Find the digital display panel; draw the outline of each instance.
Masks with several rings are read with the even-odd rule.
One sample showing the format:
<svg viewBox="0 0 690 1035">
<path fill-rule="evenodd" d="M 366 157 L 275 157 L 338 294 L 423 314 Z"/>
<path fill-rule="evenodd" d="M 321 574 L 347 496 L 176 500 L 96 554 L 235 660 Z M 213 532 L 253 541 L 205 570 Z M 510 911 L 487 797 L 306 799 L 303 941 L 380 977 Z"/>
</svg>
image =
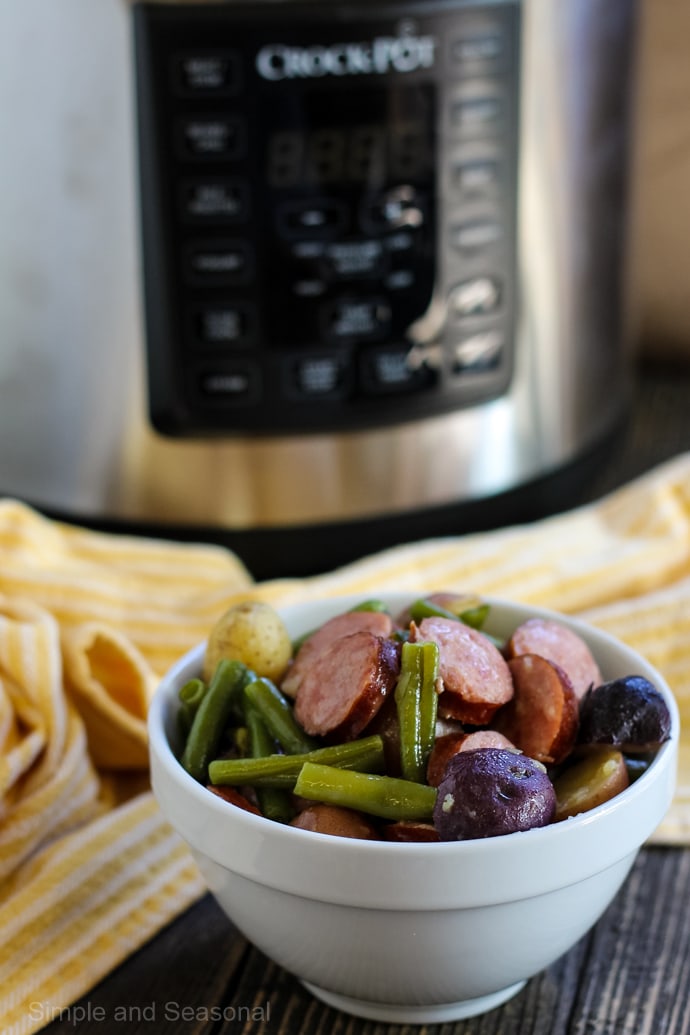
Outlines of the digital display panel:
<svg viewBox="0 0 690 1035">
<path fill-rule="evenodd" d="M 270 188 L 289 190 L 296 187 L 335 186 L 365 188 L 394 183 L 425 182 L 431 177 L 434 164 L 434 89 L 429 83 L 398 87 L 362 88 L 345 91 L 313 90 L 289 95 L 277 101 L 266 114 L 268 123 L 265 158 L 265 179 Z"/>
</svg>

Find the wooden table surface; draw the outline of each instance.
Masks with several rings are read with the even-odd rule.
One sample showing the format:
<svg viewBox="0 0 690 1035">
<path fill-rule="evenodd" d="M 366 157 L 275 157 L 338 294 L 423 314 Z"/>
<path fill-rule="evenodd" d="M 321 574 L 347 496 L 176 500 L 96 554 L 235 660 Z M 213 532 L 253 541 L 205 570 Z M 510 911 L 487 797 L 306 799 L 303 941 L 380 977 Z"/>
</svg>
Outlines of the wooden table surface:
<svg viewBox="0 0 690 1035">
<path fill-rule="evenodd" d="M 416 1027 L 396 1026 L 353 1018 L 323 1005 L 304 990 L 298 981 L 242 939 L 208 895 L 180 917 L 45 1030 L 48 1035 L 112 1035 L 123 1032 L 184 1032 L 214 1035 L 401 1035 L 406 1031 L 428 1035 L 679 1035 L 690 1035 L 690 849 L 651 847 L 643 849 L 618 896 L 598 923 L 570 952 L 533 980 L 507 1004 L 480 1017 L 460 1022 Z M 645 368 L 640 371 L 631 417 L 583 495 L 583 500 L 594 499 L 668 458 L 690 450 L 690 369 Z M 515 931 L 515 937 L 529 939 L 530 931 Z"/>
</svg>

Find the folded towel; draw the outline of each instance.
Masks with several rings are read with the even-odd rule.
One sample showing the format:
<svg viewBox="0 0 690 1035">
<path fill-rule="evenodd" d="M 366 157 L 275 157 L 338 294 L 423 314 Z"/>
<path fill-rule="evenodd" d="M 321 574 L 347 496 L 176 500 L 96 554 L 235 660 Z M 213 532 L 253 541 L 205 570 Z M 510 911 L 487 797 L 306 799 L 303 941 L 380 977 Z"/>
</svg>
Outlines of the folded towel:
<svg viewBox="0 0 690 1035">
<path fill-rule="evenodd" d="M 669 462 L 593 504 L 533 524 L 473 535 L 428 540 L 392 548 L 324 575 L 256 584 L 236 556 L 224 549 L 92 532 L 47 519 L 15 500 L 0 501 L 0 1029 L 5 1033 L 29 1033 L 74 1001 L 205 891 L 190 853 L 165 823 L 147 787 L 145 711 L 158 678 L 182 653 L 205 638 L 216 617 L 235 600 L 252 597 L 282 604 L 311 596 L 444 589 L 491 594 L 576 614 L 631 644 L 664 674 L 677 697 L 683 725 L 676 799 L 651 841 L 667 844 L 690 845 L 690 453 Z"/>
</svg>

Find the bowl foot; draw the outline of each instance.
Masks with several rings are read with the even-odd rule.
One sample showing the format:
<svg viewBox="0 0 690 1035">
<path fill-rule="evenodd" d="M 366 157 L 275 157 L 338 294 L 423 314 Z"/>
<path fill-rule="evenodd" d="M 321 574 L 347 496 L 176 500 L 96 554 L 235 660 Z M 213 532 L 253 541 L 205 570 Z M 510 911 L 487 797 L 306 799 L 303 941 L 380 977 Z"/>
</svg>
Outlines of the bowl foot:
<svg viewBox="0 0 690 1035">
<path fill-rule="evenodd" d="M 327 990 L 305 981 L 302 985 L 316 997 L 328 1005 L 352 1015 L 371 1020 L 397 1024 L 424 1024 L 450 1022 L 476 1016 L 500 1006 L 519 992 L 527 981 L 518 982 L 497 992 L 475 998 L 455 1002 L 421 1005 L 400 1005 L 359 999 Z"/>
</svg>

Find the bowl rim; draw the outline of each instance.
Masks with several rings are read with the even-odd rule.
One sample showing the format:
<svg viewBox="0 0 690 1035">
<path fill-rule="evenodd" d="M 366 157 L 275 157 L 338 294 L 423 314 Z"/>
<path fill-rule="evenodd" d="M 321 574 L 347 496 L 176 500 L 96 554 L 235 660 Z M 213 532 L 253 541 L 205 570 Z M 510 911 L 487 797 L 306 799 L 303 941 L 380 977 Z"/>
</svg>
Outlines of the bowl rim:
<svg viewBox="0 0 690 1035">
<path fill-rule="evenodd" d="M 430 843 L 355 840 L 303 830 L 237 809 L 211 794 L 182 768 L 170 742 L 173 704 L 178 687 L 201 669 L 205 641 L 186 652 L 162 677 L 150 703 L 148 723 L 153 792 L 167 820 L 176 827 L 193 851 L 251 879 L 310 897 L 352 904 L 400 909 L 399 894 L 386 895 L 383 868 L 395 859 L 405 866 L 410 880 L 424 879 L 424 869 L 432 863 L 449 871 L 462 863 L 464 881 L 474 873 L 480 881 L 470 879 L 466 893 L 454 897 L 478 905 L 476 885 L 494 884 L 487 901 L 510 900 L 555 889 L 612 866 L 631 853 L 635 853 L 656 828 L 670 804 L 674 784 L 680 721 L 676 700 L 664 677 L 632 647 L 582 620 L 552 610 L 486 594 L 478 594 L 492 608 L 488 631 L 505 628 L 509 622 L 534 617 L 555 618 L 581 635 L 597 655 L 597 647 L 624 653 L 637 663 L 635 672 L 649 678 L 664 696 L 671 715 L 671 734 L 647 769 L 634 783 L 608 802 L 559 823 L 490 838 Z M 323 596 L 275 606 L 295 636 L 305 615 L 319 611 L 321 621 L 364 600 L 363 594 Z M 378 595 L 394 609 L 400 609 L 423 594 L 405 591 Z M 339 889 L 319 868 L 337 854 L 339 874 L 350 874 Z M 365 870 L 370 870 L 380 891 L 376 897 L 359 886 L 357 871 L 366 879 Z M 448 906 L 447 896 L 430 894 L 419 908 Z M 536 857 L 559 868 L 544 879 L 544 866 L 530 866 Z M 505 868 L 522 872 L 520 881 L 505 882 Z M 308 847 L 312 865 L 304 866 L 304 848 Z M 606 852 L 601 849 L 602 837 L 608 831 Z M 292 864 L 303 871 L 290 876 Z M 228 839 L 228 826 L 234 830 Z"/>
</svg>

